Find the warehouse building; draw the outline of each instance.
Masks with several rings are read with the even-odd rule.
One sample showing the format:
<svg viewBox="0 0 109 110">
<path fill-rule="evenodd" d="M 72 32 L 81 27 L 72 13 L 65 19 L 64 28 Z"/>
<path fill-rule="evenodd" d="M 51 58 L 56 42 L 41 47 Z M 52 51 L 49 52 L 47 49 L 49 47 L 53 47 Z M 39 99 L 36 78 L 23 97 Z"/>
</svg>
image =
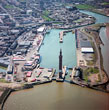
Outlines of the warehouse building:
<svg viewBox="0 0 109 110">
<path fill-rule="evenodd" d="M 82 53 L 94 53 L 94 51 L 90 41 L 85 41 L 81 40 L 80 42 L 81 50 Z"/>
</svg>

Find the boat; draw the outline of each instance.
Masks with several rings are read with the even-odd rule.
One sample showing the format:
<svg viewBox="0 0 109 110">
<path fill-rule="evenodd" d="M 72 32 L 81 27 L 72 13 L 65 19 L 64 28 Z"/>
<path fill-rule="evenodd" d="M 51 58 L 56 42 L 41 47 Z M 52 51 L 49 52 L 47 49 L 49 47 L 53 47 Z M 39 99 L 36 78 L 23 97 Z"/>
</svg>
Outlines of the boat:
<svg viewBox="0 0 109 110">
<path fill-rule="evenodd" d="M 86 86 L 82 84 L 81 87 L 85 87 Z"/>
<path fill-rule="evenodd" d="M 50 32 L 50 30 L 47 30 L 46 33 L 49 34 Z"/>
<path fill-rule="evenodd" d="M 75 33 L 73 29 L 72 32 L 73 35 Z"/>
</svg>

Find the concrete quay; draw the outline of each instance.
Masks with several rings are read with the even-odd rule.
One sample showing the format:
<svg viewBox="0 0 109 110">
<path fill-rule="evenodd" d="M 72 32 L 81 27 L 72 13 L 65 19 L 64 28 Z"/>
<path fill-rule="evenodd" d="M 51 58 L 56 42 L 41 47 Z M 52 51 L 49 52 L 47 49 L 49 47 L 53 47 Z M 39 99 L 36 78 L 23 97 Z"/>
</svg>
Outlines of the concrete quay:
<svg viewBox="0 0 109 110">
<path fill-rule="evenodd" d="M 49 82 L 47 81 L 52 81 L 52 79 L 54 75 L 56 70 L 55 69 L 41 68 L 42 67 L 34 69 L 33 73 L 32 71 L 32 76 L 27 78 L 27 81 L 30 82 L 36 83 L 39 82 L 47 82 L 45 81 Z"/>
<path fill-rule="evenodd" d="M 63 78 L 59 78 L 59 72 L 56 79 L 57 82 L 64 82 L 66 73 L 66 67 L 65 65 L 62 69 L 62 74 L 63 72 L 62 77 Z"/>
<path fill-rule="evenodd" d="M 63 43 L 63 38 L 66 33 L 71 32 L 72 32 L 73 35 L 75 33 L 74 30 L 70 29 L 70 30 L 61 31 L 59 34 L 59 39 L 60 37 L 59 42 L 62 43 Z"/>
</svg>

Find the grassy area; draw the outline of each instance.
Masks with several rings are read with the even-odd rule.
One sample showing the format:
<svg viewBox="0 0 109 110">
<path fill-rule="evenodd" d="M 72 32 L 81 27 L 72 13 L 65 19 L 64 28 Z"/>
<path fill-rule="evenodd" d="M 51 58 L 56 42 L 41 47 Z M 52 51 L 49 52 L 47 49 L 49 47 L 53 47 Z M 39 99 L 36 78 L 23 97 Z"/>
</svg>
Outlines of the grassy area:
<svg viewBox="0 0 109 110">
<path fill-rule="evenodd" d="M 6 5 L 5 8 L 10 9 L 14 7 L 11 5 Z"/>
<path fill-rule="evenodd" d="M 90 67 L 88 68 L 83 72 L 90 74 L 94 74 L 99 73 L 99 69 L 97 68 Z"/>
<path fill-rule="evenodd" d="M 54 21 L 54 19 L 49 17 L 50 16 L 48 16 L 50 12 L 46 10 L 43 12 L 42 18 L 47 21 Z"/>
<path fill-rule="evenodd" d="M 19 2 L 26 2 L 26 0 L 19 0 Z"/>
<path fill-rule="evenodd" d="M 87 74 L 84 74 L 84 79 L 87 83 L 89 81 L 88 76 Z"/>
<path fill-rule="evenodd" d="M 64 24 L 61 22 L 56 22 L 53 24 Z"/>
<path fill-rule="evenodd" d="M 95 82 L 101 82 L 101 78 L 99 73 L 98 75 L 98 80 Z"/>
<path fill-rule="evenodd" d="M 82 17 L 81 19 L 75 20 L 73 21 L 76 23 L 84 21 L 84 19 Z"/>
<path fill-rule="evenodd" d="M 84 4 L 80 4 L 75 6 L 80 9 L 86 9 L 84 10 L 90 9 L 94 9 L 95 7 L 90 5 Z"/>
<path fill-rule="evenodd" d="M 6 70 L 8 68 L 1 66 L 0 67 L 0 68 Z"/>
<path fill-rule="evenodd" d="M 50 12 L 46 10 L 42 13 L 46 16 L 48 16 Z"/>
<path fill-rule="evenodd" d="M 106 16 L 107 16 L 105 12 L 104 14 L 104 11 L 98 10 L 98 9 L 95 4 L 93 7 L 92 5 L 82 4 L 77 4 L 79 5 L 74 5 L 79 9 L 86 10 L 96 13 Z M 107 4 L 106 2 L 105 4 Z"/>
<path fill-rule="evenodd" d="M 93 74 L 95 74 L 99 73 L 99 69 L 97 68 L 90 67 L 86 69 L 83 71 L 83 76 L 85 81 L 88 82 L 90 81 L 88 77 Z"/>
<path fill-rule="evenodd" d="M 104 2 L 103 5 L 109 5 L 109 2 Z"/>
<path fill-rule="evenodd" d="M 5 83 L 9 83 L 4 79 L 0 79 L 0 82 Z"/>
<path fill-rule="evenodd" d="M 55 20 L 45 15 L 44 15 L 41 17 L 47 21 L 53 21 Z"/>
<path fill-rule="evenodd" d="M 94 61 L 90 60 L 92 61 L 87 61 L 87 65 L 91 66 L 94 65 Z"/>
</svg>

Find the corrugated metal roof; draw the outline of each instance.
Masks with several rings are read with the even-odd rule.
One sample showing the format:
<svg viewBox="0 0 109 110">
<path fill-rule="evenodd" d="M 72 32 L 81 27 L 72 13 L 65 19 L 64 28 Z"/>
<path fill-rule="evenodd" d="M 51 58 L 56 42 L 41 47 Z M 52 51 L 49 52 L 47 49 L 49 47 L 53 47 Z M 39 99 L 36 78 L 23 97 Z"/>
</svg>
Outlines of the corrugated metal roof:
<svg viewBox="0 0 109 110">
<path fill-rule="evenodd" d="M 92 47 L 91 43 L 89 42 L 91 41 L 83 41 L 81 40 L 80 42 L 81 48 L 84 47 Z"/>
</svg>

